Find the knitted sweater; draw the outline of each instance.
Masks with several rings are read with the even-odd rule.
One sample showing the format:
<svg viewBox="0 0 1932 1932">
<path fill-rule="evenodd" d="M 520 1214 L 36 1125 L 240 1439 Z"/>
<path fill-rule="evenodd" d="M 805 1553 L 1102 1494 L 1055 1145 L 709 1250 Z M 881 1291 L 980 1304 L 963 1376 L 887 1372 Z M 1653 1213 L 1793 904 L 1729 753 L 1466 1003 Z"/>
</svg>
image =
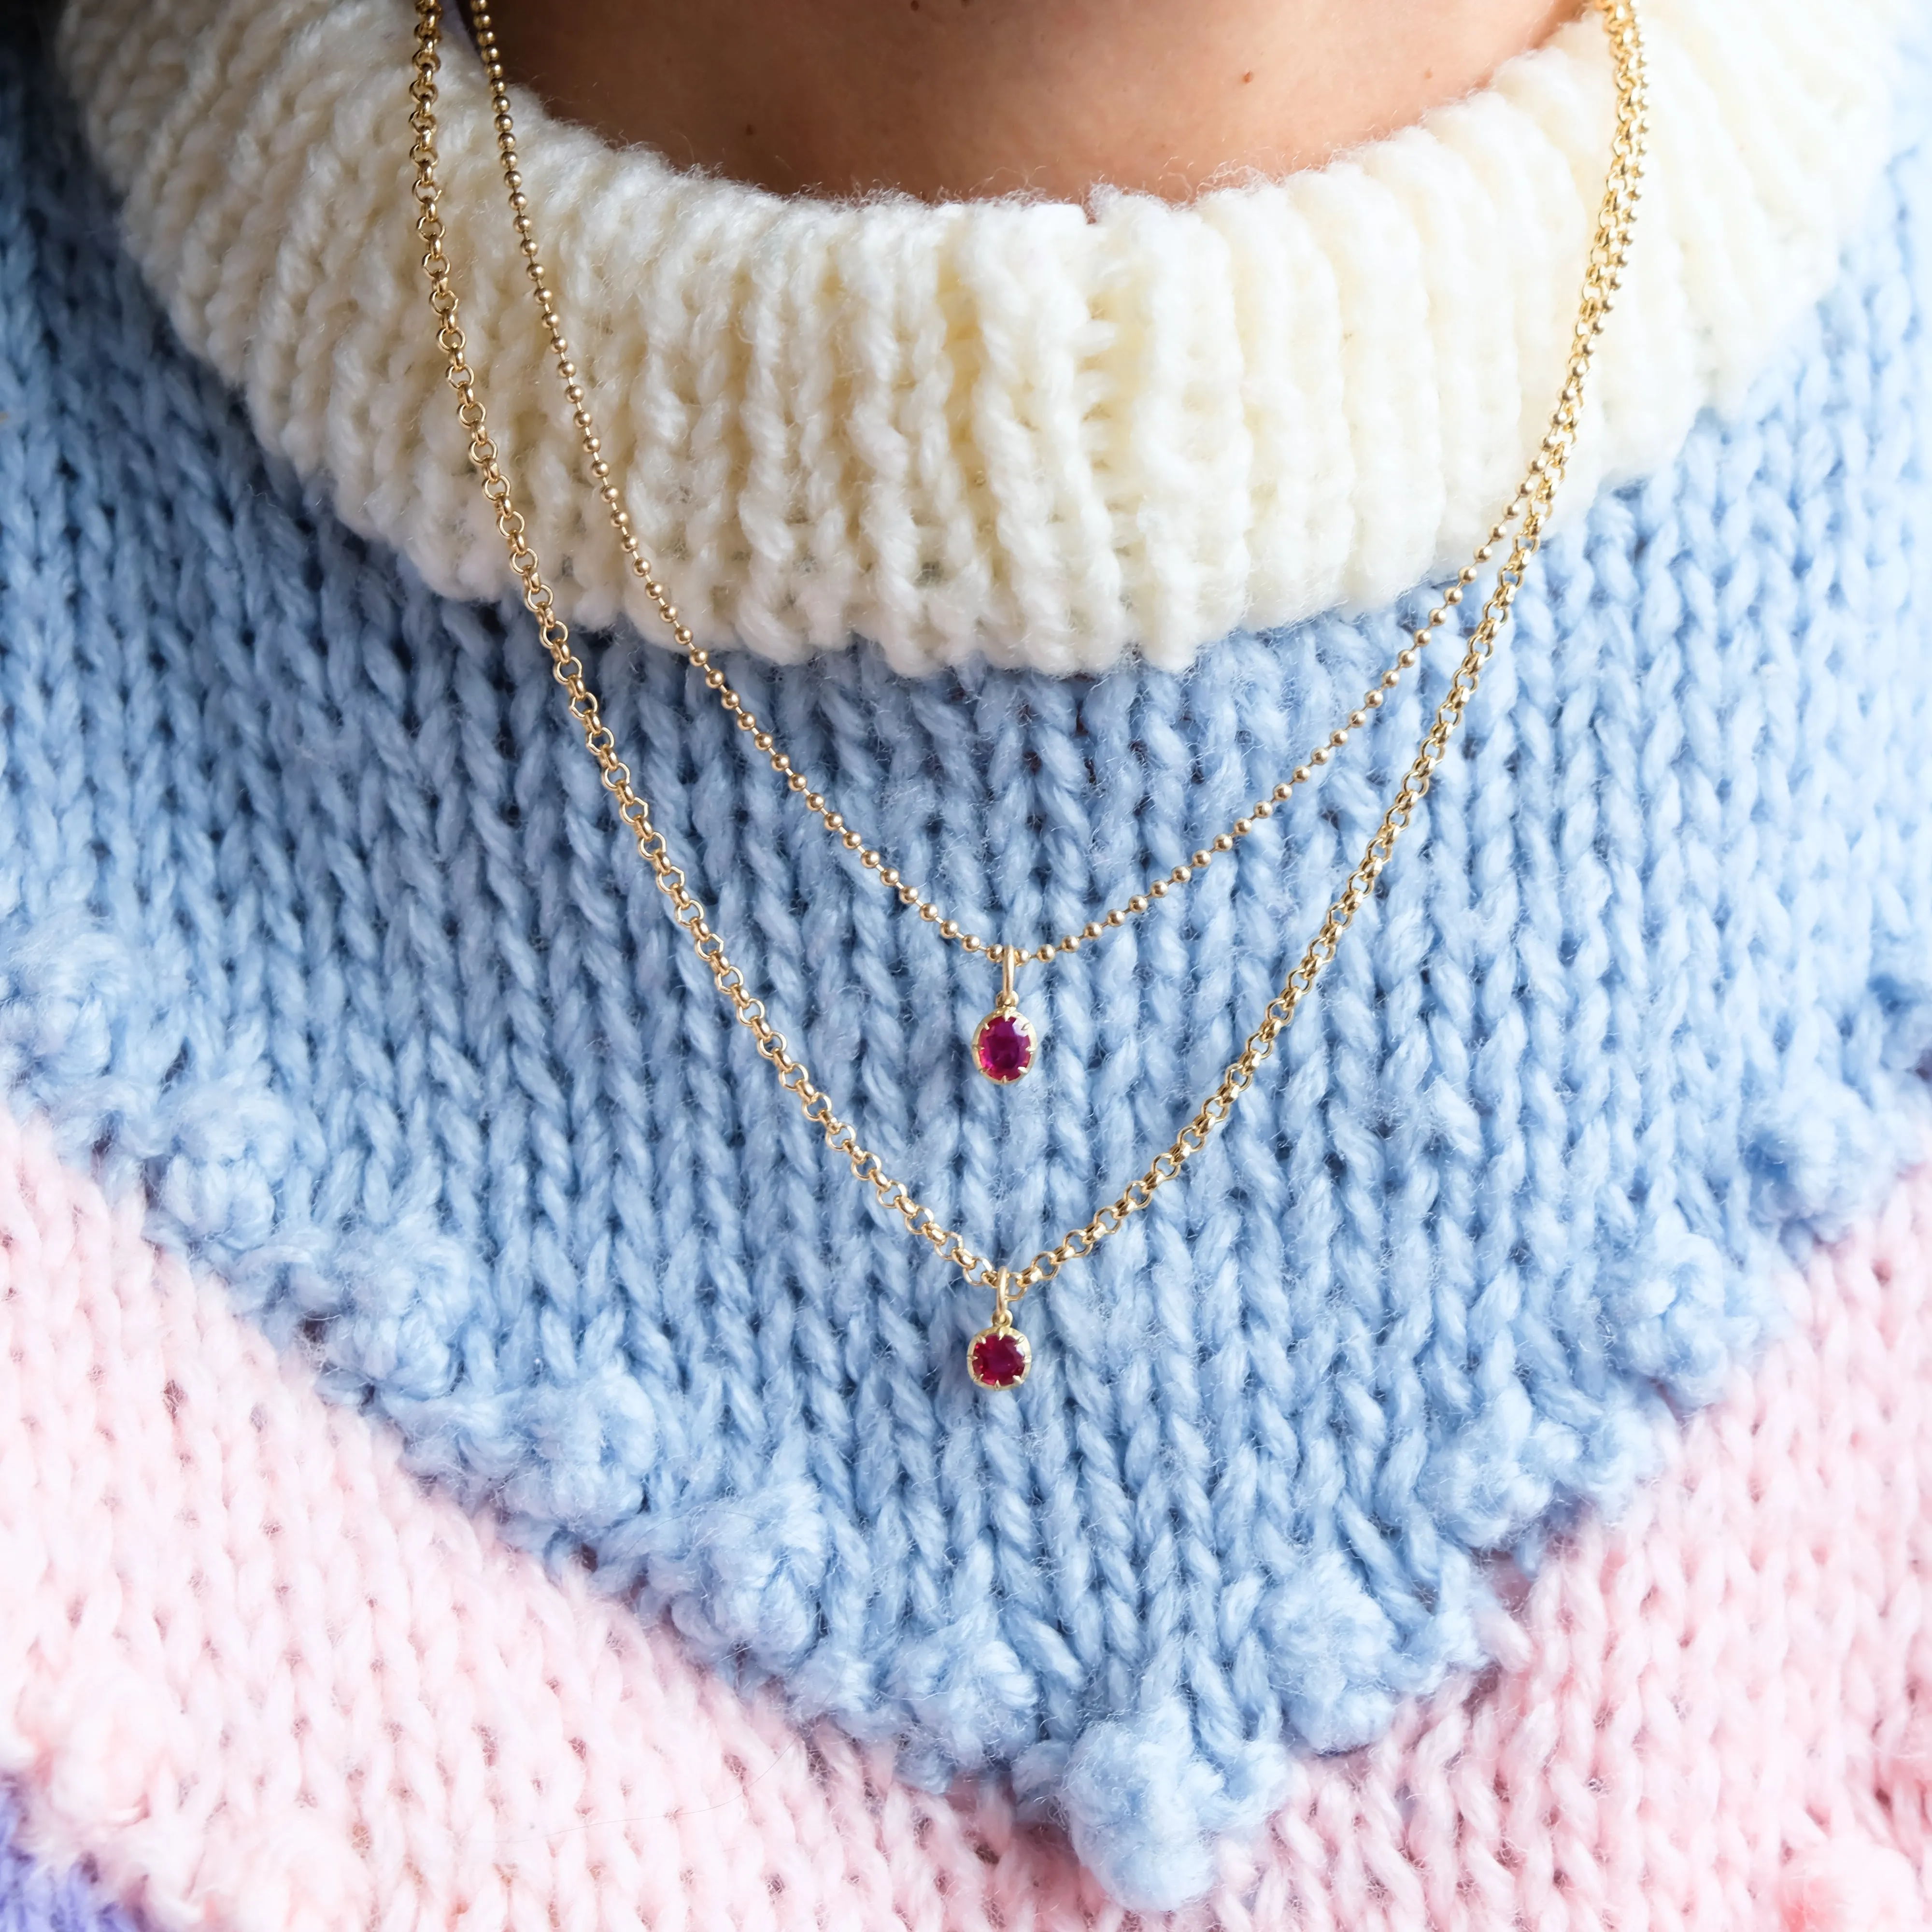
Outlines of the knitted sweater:
<svg viewBox="0 0 1932 1932">
<path fill-rule="evenodd" d="M 987 1318 L 800 1119 L 619 837 L 531 634 L 483 544 L 412 284 L 398 0 L 73 0 L 62 80 L 0 55 L 0 1770 L 14 1780 L 28 1844 L 162 1924 L 1058 1925 L 1184 1907 L 1191 1923 L 1900 1927 L 1922 1923 L 1927 1666 L 1918 1609 L 1932 1262 L 1932 154 L 1905 106 L 1919 58 L 1894 9 L 1753 8 L 1754 62 L 1716 33 L 1714 8 L 1653 0 L 1659 178 L 1571 524 L 1548 549 L 1411 842 L 1223 1135 L 1116 1239 L 1026 1305 L 1034 1372 L 1010 1395 L 977 1390 L 964 1340 Z M 1076 928 L 1216 831 L 1298 761 L 1400 644 L 1402 586 L 1505 496 L 1550 372 L 1607 118 L 1597 32 L 1581 22 L 1487 93 L 1366 157 L 1191 211 L 1112 203 L 1070 242 L 1067 211 L 770 206 L 610 155 L 530 114 L 568 305 L 681 599 L 726 638 L 733 678 L 855 824 L 891 829 L 894 863 L 1002 934 Z M 575 611 L 623 754 L 746 976 L 838 1104 L 948 1223 L 1001 1253 L 1029 1253 L 1139 1172 L 1276 986 L 1377 818 L 1438 691 L 1406 689 L 1300 800 L 1195 887 L 1026 985 L 1039 1070 L 1010 1093 L 972 1072 L 964 1050 L 998 983 L 944 946 L 816 832 L 700 680 L 626 626 L 535 369 L 477 154 L 476 82 L 448 62 L 453 196 L 495 415 Z M 1358 322 L 1390 262 L 1426 259 L 1425 314 Z M 1498 284 L 1483 209 L 1552 200 Z M 935 357 L 921 318 L 976 285 L 963 350 Z M 597 292 L 619 250 L 651 268 L 631 309 Z M 1211 256 L 1234 292 L 1184 312 L 1174 293 Z M 905 326 L 868 356 L 839 350 L 880 315 Z"/>
</svg>

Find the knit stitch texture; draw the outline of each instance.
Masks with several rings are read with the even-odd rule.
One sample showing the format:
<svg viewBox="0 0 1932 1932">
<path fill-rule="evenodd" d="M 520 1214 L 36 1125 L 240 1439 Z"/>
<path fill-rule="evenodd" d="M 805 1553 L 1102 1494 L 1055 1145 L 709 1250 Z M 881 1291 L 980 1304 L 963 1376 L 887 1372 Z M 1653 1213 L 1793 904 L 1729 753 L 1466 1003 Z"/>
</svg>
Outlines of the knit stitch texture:
<svg viewBox="0 0 1932 1932">
<path fill-rule="evenodd" d="M 1375 1746 L 1295 1766 L 1286 1801 L 1253 1850 L 1224 1845 L 1209 1897 L 1168 1918 L 1128 1917 L 1072 1860 L 1060 1834 L 1023 1824 L 994 1780 L 932 1796 L 892 1778 L 888 1749 L 788 1724 L 772 1694 L 740 1698 L 691 1658 L 670 1629 L 640 1624 L 574 1569 L 555 1579 L 399 1466 L 394 1433 L 318 1400 L 303 1362 L 274 1354 L 209 1282 L 142 1241 L 137 1196 L 110 1211 L 95 1184 L 56 1160 L 45 1123 L 0 1120 L 0 1772 L 20 1778 L 39 1845 L 82 1856 L 160 1932 L 347 1932 L 360 1926 L 518 1932 L 552 1923 L 625 1932 L 1922 1932 L 1932 1889 L 1932 1634 L 1920 1582 L 1932 1562 L 1932 1168 L 1909 1175 L 1877 1217 L 1782 1288 L 1794 1329 L 1684 1432 L 1664 1431 L 1666 1467 L 1613 1531 L 1592 1517 L 1555 1550 L 1515 1612 L 1490 1622 L 1498 1666 L 1408 1708 Z"/>
<path fill-rule="evenodd" d="M 1482 1660 L 1486 1549 L 1533 1552 L 1564 1512 L 1621 1500 L 1652 1462 L 1660 1406 L 1708 1400 L 1766 1330 L 1767 1264 L 1876 1198 L 1924 1122 L 1932 1007 L 1932 828 L 1918 764 L 1928 725 L 1925 154 L 1896 166 L 1834 297 L 1730 428 L 1703 422 L 1667 474 L 1611 498 L 1550 554 L 1420 831 L 1238 1120 L 1147 1216 L 1027 1310 L 1039 1366 L 1016 1399 L 986 1400 L 966 1380 L 961 1345 L 986 1312 L 880 1220 L 769 1081 L 619 841 L 521 619 L 442 602 L 265 462 L 236 404 L 169 338 L 46 85 L 8 56 L 0 113 L 0 1078 L 116 1196 L 141 1191 L 154 1238 L 218 1270 L 273 1339 L 314 1348 L 333 1392 L 402 1430 L 415 1467 L 500 1509 L 516 1538 L 668 1616 L 700 1657 L 901 1752 L 914 1777 L 998 1768 L 1130 1904 L 1174 1904 L 1208 1884 L 1216 1838 L 1252 1832 L 1288 1786 L 1290 1752 L 1359 1744 L 1453 1666 Z M 994 982 L 904 919 L 799 817 L 680 665 L 620 636 L 596 656 L 617 736 L 754 985 L 893 1166 L 978 1242 L 1027 1252 L 1135 1173 L 1226 1061 L 1368 832 L 1419 713 L 1396 704 L 1304 803 L 1179 904 L 1028 986 L 1044 1065 L 1012 1095 L 970 1073 L 964 1045 Z M 1029 935 L 1189 851 L 1351 702 L 1396 635 L 1387 616 L 1230 638 L 1190 678 L 1136 668 L 1093 682 L 985 670 L 908 682 L 868 652 L 738 677 L 856 819 L 894 827 L 903 865 L 974 919 Z"/>
<path fill-rule="evenodd" d="M 85 1873 L 74 1868 L 58 1870 L 36 1861 L 20 1844 L 20 1809 L 11 1794 L 0 1791 L 0 1932 L 140 1932 L 130 1915 L 104 1896 Z"/>
<path fill-rule="evenodd" d="M 1112 664 L 1130 646 L 1172 669 L 1237 624 L 1280 624 L 1348 601 L 1379 605 L 1436 566 L 1459 566 L 1517 482 L 1556 394 L 1611 139 L 1612 85 L 1604 34 L 1592 15 L 1504 69 L 1492 87 L 1328 169 L 1218 190 L 1183 208 L 1137 196 L 1072 204 L 790 201 L 609 149 L 520 96 L 516 110 L 545 256 L 636 524 L 699 635 L 789 660 L 865 635 L 905 671 L 978 656 L 1062 672 Z M 400 546 L 435 589 L 496 596 L 511 583 L 500 541 L 466 468 L 429 328 L 402 169 L 407 0 L 70 0 L 62 51 L 136 255 L 186 342 L 242 391 L 264 442 L 328 487 L 351 526 Z M 1729 406 L 1835 273 L 1840 248 L 1895 141 L 1897 47 L 1910 0 L 1646 0 L 1655 112 L 1639 249 L 1604 355 L 1568 502 L 1670 459 L 1705 403 Z M 600 518 L 543 351 L 501 188 L 482 77 L 459 35 L 445 64 L 440 146 L 470 348 L 562 608 L 593 625 L 650 610 Z"/>
</svg>

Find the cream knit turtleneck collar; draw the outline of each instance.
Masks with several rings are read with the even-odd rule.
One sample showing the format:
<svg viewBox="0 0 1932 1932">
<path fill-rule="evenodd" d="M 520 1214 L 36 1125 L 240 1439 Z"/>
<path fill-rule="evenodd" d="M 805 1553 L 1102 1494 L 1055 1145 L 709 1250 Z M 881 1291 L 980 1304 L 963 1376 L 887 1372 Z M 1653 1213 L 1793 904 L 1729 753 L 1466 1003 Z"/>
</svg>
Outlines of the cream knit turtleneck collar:
<svg viewBox="0 0 1932 1932">
<path fill-rule="evenodd" d="M 1490 88 L 1320 171 L 1210 192 L 1185 208 L 1126 195 L 1071 205 L 788 200 L 611 149 L 519 98 L 525 164 L 547 260 L 638 526 L 700 638 L 791 659 L 865 635 L 908 670 L 978 654 L 1058 672 L 1102 669 L 1131 649 L 1176 668 L 1226 631 L 1384 600 L 1472 548 L 1513 486 L 1552 401 L 1608 145 L 1610 63 L 1594 15 L 1503 70 Z M 60 44 L 96 154 L 124 197 L 128 240 L 184 339 L 242 390 L 264 442 L 328 487 L 350 525 L 397 543 L 439 590 L 492 596 L 511 580 L 464 458 L 426 308 L 407 187 L 408 0 L 69 0 Z M 1653 156 L 1632 271 L 1604 351 L 1568 500 L 1669 459 L 1702 406 L 1728 406 L 1832 277 L 1841 242 L 1897 137 L 1891 87 L 1908 0 L 1648 0 Z M 586 482 L 502 207 L 482 76 L 460 40 L 446 59 L 442 147 L 458 284 L 482 388 L 562 608 L 593 626 L 625 608 L 653 632 Z"/>
</svg>

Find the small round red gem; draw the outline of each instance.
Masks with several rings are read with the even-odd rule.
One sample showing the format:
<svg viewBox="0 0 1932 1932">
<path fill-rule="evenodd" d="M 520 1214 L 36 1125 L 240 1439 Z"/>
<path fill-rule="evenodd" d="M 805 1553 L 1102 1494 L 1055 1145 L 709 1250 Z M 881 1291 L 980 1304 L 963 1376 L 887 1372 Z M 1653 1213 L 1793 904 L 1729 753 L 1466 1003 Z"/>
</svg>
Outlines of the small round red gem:
<svg viewBox="0 0 1932 1932">
<path fill-rule="evenodd" d="M 995 1389 L 1011 1388 L 1024 1380 L 1030 1366 L 1030 1348 L 1024 1336 L 1014 1330 L 988 1329 L 975 1336 L 969 1348 L 969 1368 L 974 1380 L 983 1387 Z"/>
<path fill-rule="evenodd" d="M 1030 1024 L 1019 1014 L 994 1012 L 982 1022 L 974 1038 L 974 1047 L 976 1065 L 985 1076 L 1000 1084 L 1011 1084 L 1023 1078 L 1031 1067 L 1035 1052 L 1035 1040 Z"/>
</svg>

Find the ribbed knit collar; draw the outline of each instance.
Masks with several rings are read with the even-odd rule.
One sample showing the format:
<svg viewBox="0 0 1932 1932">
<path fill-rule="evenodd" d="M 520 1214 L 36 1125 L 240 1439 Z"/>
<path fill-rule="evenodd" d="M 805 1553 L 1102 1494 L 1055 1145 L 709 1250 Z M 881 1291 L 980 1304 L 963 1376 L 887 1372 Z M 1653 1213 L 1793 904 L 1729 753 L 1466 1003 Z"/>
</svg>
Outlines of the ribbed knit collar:
<svg viewBox="0 0 1932 1932">
<path fill-rule="evenodd" d="M 1208 193 L 1184 208 L 1126 194 L 1070 203 L 789 200 L 616 150 L 517 100 L 540 236 L 637 522 L 700 637 L 790 659 L 864 635 L 910 670 L 978 655 L 1057 671 L 1100 670 L 1132 649 L 1174 668 L 1228 630 L 1386 600 L 1472 547 L 1509 493 L 1552 400 L 1608 145 L 1610 62 L 1594 15 L 1502 70 L 1489 88 L 1322 170 Z M 406 187 L 407 0 L 70 0 L 61 50 L 97 156 L 124 200 L 128 241 L 188 344 L 244 391 L 263 442 L 327 488 L 350 525 L 398 544 L 439 590 L 494 596 L 511 579 L 464 454 L 431 335 Z M 1653 156 L 1634 266 L 1605 350 L 1569 500 L 1669 459 L 1701 406 L 1730 404 L 1832 278 L 1842 240 L 1895 140 L 1892 58 L 1912 9 L 1898 0 L 1648 0 Z M 654 632 L 584 481 L 502 208 L 482 74 L 459 40 L 446 62 L 442 149 L 464 314 L 484 391 L 566 613 L 599 624 L 623 608 Z"/>
</svg>

